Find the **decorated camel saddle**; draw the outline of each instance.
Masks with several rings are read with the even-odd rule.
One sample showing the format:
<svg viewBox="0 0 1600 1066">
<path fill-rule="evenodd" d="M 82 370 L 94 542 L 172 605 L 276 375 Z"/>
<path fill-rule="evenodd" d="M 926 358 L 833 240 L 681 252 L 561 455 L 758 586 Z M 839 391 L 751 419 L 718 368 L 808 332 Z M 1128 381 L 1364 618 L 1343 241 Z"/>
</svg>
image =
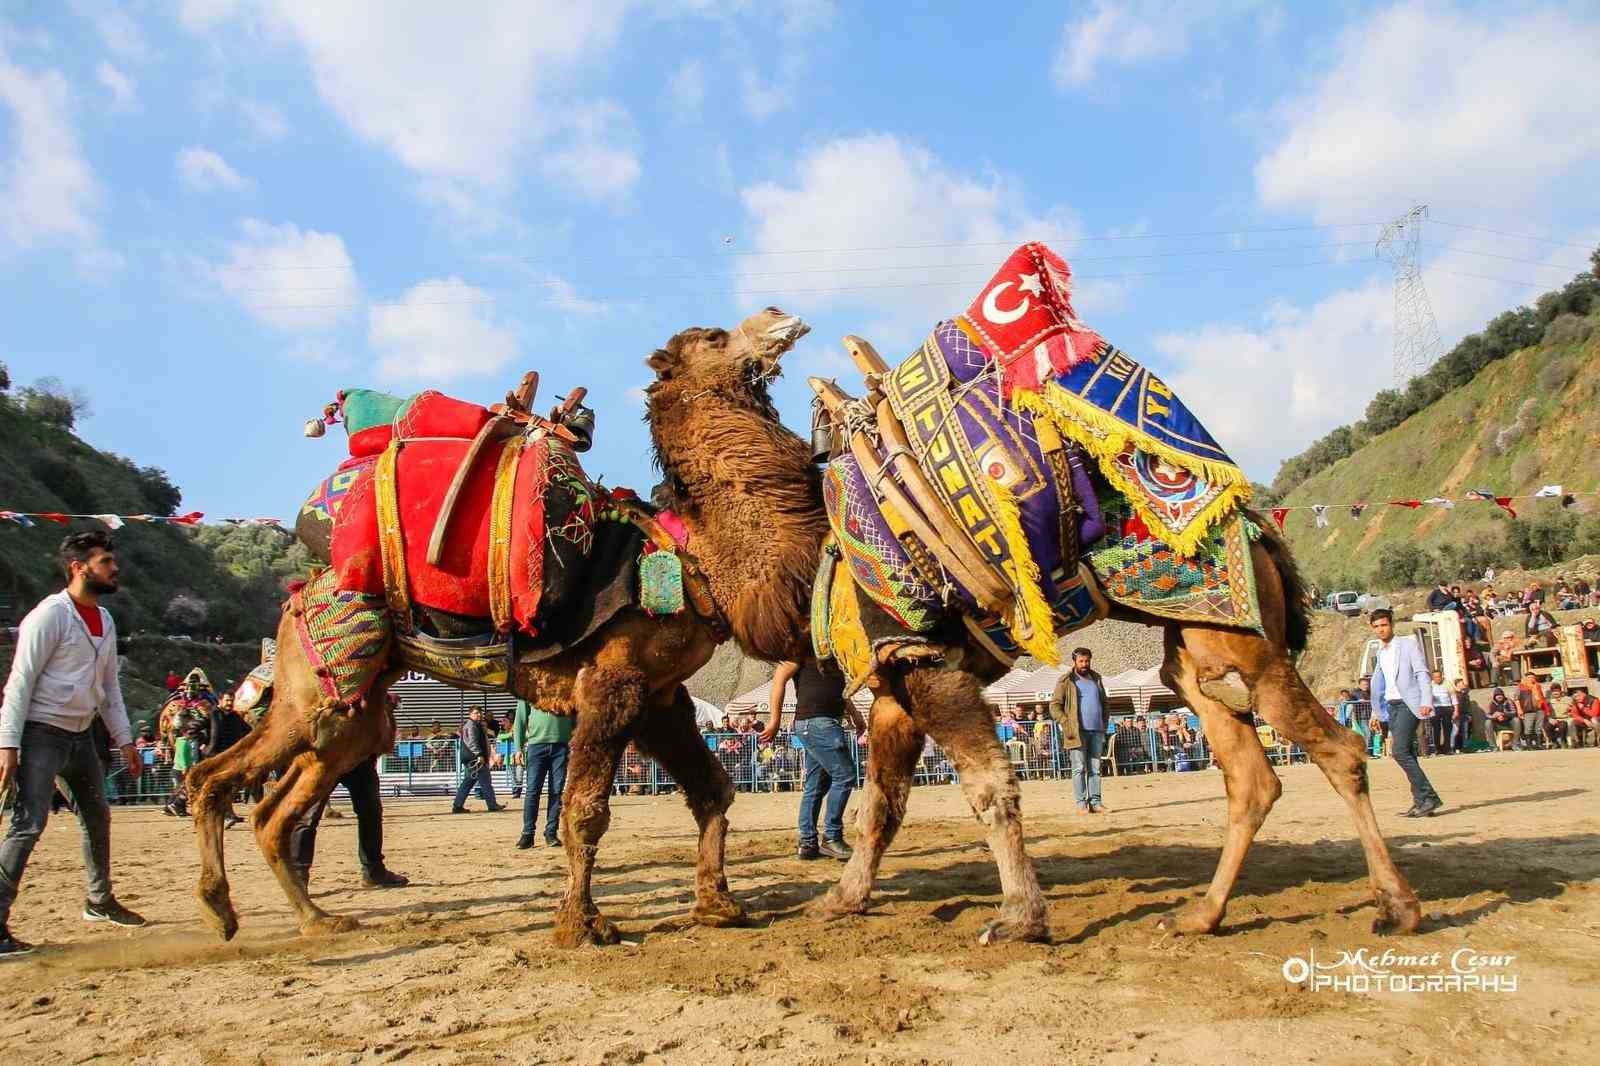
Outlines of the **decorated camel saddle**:
<svg viewBox="0 0 1600 1066">
<path fill-rule="evenodd" d="M 355 387 L 342 391 L 306 429 L 307 436 L 322 436 L 329 425 L 342 424 L 347 431 L 350 456 L 310 494 L 299 513 L 295 534 L 327 568 L 294 592 L 291 613 L 329 699 L 345 702 L 366 690 L 390 640 L 397 641 L 407 665 L 466 687 L 504 689 L 516 663 L 553 656 L 596 630 L 623 608 L 637 603 L 662 613 L 685 609 L 678 546 L 650 509 L 627 490 L 607 490 L 588 479 L 576 456 L 590 445 L 594 417 L 578 389 L 546 418 L 530 411 L 538 377 L 530 373 L 504 403 L 486 407 L 429 390 L 407 398 Z M 640 571 L 653 576 L 639 592 Z"/>
<path fill-rule="evenodd" d="M 1068 265 L 1044 244 L 1019 247 L 963 314 L 939 323 L 921 346 L 892 368 L 863 339 L 847 336 L 844 345 L 865 377 L 866 396 L 855 399 L 830 380 L 810 379 L 817 396 L 814 435 L 829 456 L 822 479 L 832 534 L 813 596 L 812 637 L 819 655 L 837 657 L 857 684 L 888 648 L 909 647 L 944 627 L 960 626 L 1008 665 L 1024 653 L 1054 665 L 1059 636 L 1103 618 L 1116 602 L 1150 614 L 1260 631 L 1260 617 L 1247 543 L 1260 533 L 1242 509 L 1251 491 L 1248 479 L 1163 380 L 1078 321 L 1071 306 Z"/>
</svg>

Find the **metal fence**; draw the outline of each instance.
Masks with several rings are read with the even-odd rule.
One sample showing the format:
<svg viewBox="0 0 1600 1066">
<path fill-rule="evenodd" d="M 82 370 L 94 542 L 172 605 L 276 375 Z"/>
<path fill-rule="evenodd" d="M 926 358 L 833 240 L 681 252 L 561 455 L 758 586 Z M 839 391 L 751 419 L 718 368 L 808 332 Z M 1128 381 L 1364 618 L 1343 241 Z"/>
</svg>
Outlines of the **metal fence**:
<svg viewBox="0 0 1600 1066">
<path fill-rule="evenodd" d="M 1192 718 L 1183 730 L 1165 730 L 1128 718 L 1113 722 L 1102 759 L 1102 773 L 1111 776 L 1204 770 L 1212 766 L 1211 748 Z M 804 755 L 797 737 L 784 730 L 770 743 L 761 743 L 756 733 L 718 732 L 702 734 L 706 745 L 724 767 L 738 792 L 800 791 L 803 783 Z M 453 736 L 401 740 L 377 762 L 383 794 L 390 798 L 450 796 L 466 771 L 461 746 Z M 1069 779 L 1071 774 L 1071 752 L 1062 745 L 1059 726 L 1052 720 L 1003 720 L 996 723 L 996 734 L 1016 774 L 1023 780 Z M 131 779 L 116 752 L 107 779 L 109 799 L 121 804 L 164 804 L 171 799 L 178 780 L 170 764 L 157 760 L 152 750 L 138 782 Z M 629 744 L 621 759 L 613 781 L 613 792 L 620 795 L 658 795 L 676 791 L 676 784 L 664 769 Z M 950 784 L 960 779 L 951 758 L 929 737 L 914 769 L 914 784 Z M 496 742 L 503 765 L 490 772 L 497 794 L 513 795 L 523 787 L 525 775 L 515 758 L 509 739 Z M 1271 760 L 1281 764 L 1305 759 L 1303 751 L 1280 740 L 1265 726 L 1257 727 Z M 858 786 L 862 783 L 869 751 L 868 741 L 846 730 L 846 739 Z M 1365 728 L 1368 712 L 1359 716 L 1359 728 Z"/>
</svg>

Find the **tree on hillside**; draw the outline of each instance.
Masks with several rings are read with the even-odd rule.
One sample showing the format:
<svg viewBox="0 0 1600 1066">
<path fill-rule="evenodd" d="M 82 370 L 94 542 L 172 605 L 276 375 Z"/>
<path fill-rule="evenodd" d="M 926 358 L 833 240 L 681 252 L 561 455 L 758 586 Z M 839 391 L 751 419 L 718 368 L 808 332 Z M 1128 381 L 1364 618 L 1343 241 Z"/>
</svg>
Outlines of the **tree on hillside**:
<svg viewBox="0 0 1600 1066">
<path fill-rule="evenodd" d="M 5 363 L 0 362 L 0 393 L 4 393 L 8 391 L 11 385 L 11 380 L 8 369 Z"/>
<path fill-rule="evenodd" d="M 91 413 L 90 402 L 81 389 L 69 389 L 56 377 L 45 377 L 37 380 L 33 385 L 20 390 L 24 412 L 30 417 L 65 430 L 73 429 L 78 419 Z"/>
<path fill-rule="evenodd" d="M 1507 551 L 1525 568 L 1534 568 L 1550 566 L 1572 557 L 1578 538 L 1579 516 L 1571 510 L 1559 509 L 1510 522 L 1506 538 Z"/>
</svg>

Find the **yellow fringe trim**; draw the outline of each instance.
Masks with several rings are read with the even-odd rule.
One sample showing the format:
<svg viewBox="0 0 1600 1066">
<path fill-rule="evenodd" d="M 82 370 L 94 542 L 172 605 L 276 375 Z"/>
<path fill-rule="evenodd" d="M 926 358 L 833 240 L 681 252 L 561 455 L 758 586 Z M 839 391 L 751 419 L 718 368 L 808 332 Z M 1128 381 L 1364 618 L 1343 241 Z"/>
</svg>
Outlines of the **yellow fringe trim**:
<svg viewBox="0 0 1600 1066">
<path fill-rule="evenodd" d="M 1252 495 L 1249 480 L 1234 464 L 1190 456 L 1145 434 L 1138 433 L 1118 419 L 1067 391 L 1055 382 L 1046 382 L 1040 391 L 1016 389 L 1011 396 L 1014 407 L 1050 421 L 1062 433 L 1083 446 L 1097 461 L 1102 474 L 1115 489 L 1122 493 L 1152 532 L 1181 555 L 1193 557 L 1214 525 L 1246 504 Z M 1189 471 L 1223 489 L 1183 531 L 1173 529 L 1147 506 L 1138 487 L 1123 474 L 1114 461 L 1129 444 Z"/>
<path fill-rule="evenodd" d="M 513 627 L 509 566 L 510 544 L 512 537 L 514 492 L 520 459 L 527 440 L 519 436 L 506 443 L 499 457 L 492 492 L 490 538 L 488 556 L 488 573 L 491 620 L 497 632 L 508 633 Z"/>
<path fill-rule="evenodd" d="M 373 475 L 380 548 L 387 605 L 396 622 L 405 632 L 410 630 L 411 606 L 403 530 L 400 520 L 397 493 L 397 460 L 402 441 L 396 439 L 391 441 L 377 462 Z"/>
<path fill-rule="evenodd" d="M 1041 573 L 1030 552 L 1021 523 L 1020 509 L 1010 489 L 992 478 L 986 477 L 1001 535 L 1009 549 L 1016 571 L 1012 577 L 1016 597 L 1005 611 L 1004 617 L 1013 638 L 1021 649 L 1047 665 L 1056 666 L 1059 662 L 1053 612 L 1040 587 Z"/>
</svg>

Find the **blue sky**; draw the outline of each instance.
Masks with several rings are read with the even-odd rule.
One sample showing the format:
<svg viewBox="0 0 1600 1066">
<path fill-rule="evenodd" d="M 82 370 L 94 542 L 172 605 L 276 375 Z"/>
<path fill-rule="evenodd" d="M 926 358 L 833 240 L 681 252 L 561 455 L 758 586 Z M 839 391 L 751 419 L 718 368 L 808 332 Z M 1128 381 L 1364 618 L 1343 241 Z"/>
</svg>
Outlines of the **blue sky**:
<svg viewBox="0 0 1600 1066">
<path fill-rule="evenodd" d="M 837 338 L 853 331 L 896 355 L 969 300 L 1015 242 L 1048 239 L 1075 267 L 1080 315 L 1120 346 L 1159 369 L 1255 477 L 1362 407 L 1390 377 L 1392 282 L 1371 251 L 1381 222 L 1425 201 L 1424 274 L 1446 345 L 1499 311 L 1568 279 L 1600 237 L 1600 133 L 1591 106 L 1600 95 L 1600 13 L 1593 5 L 1341 4 L 1120 0 L 998 8 L 774 2 L 386 4 L 377 0 L 206 0 L 117 4 L 0 1 L 0 352 L 19 383 L 51 374 L 88 392 L 94 411 L 79 429 L 94 444 L 167 469 L 192 507 L 214 516 L 293 515 L 305 493 L 339 458 L 336 442 L 302 440 L 299 427 L 342 387 L 433 388 L 490 403 L 530 367 L 543 374 L 542 399 L 587 384 L 600 421 L 590 474 L 646 491 L 654 479 L 640 418 L 645 356 L 683 326 L 731 323 L 771 302 L 814 323 L 777 395 L 790 424 L 807 421 L 806 373 L 851 377 Z"/>
</svg>

